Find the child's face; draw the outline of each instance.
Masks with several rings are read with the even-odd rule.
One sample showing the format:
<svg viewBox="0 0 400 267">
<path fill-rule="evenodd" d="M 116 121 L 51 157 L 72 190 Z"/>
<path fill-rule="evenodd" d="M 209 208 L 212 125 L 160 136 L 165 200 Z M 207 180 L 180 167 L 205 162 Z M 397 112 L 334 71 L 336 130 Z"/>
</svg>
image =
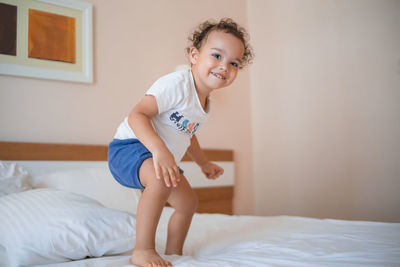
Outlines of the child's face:
<svg viewBox="0 0 400 267">
<path fill-rule="evenodd" d="M 190 53 L 190 58 L 192 65 L 192 71 L 195 77 L 196 85 L 201 88 L 210 92 L 215 89 L 223 88 L 230 85 L 235 79 L 240 65 L 240 61 L 244 52 L 244 46 L 241 40 L 231 34 L 215 30 L 210 32 L 207 38 L 202 45 L 199 52 L 196 48 L 192 47 Z"/>
</svg>

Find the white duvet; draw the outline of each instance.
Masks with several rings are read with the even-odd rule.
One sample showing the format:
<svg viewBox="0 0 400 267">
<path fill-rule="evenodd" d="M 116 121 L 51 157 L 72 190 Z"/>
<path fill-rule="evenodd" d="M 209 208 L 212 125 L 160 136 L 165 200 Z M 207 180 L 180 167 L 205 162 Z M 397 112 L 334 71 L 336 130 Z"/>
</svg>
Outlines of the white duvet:
<svg viewBox="0 0 400 267">
<path fill-rule="evenodd" d="M 400 266 L 400 224 L 396 223 L 365 222 L 359 221 L 324 220 L 300 217 L 283 216 L 267 217 L 245 216 L 231 216 L 216 214 L 195 214 L 184 248 L 184 256 L 178 256 L 174 255 L 165 257 L 172 262 L 174 266 Z M 42 265 L 48 267 L 56 266 L 63 267 L 75 266 L 80 267 L 110 267 L 129 266 L 130 251 L 121 255 L 89 259 L 59 264 Z M 160 253 L 164 252 L 168 217 L 172 212 L 172 208 L 165 208 L 160 223 L 157 234 L 157 249 Z"/>
</svg>

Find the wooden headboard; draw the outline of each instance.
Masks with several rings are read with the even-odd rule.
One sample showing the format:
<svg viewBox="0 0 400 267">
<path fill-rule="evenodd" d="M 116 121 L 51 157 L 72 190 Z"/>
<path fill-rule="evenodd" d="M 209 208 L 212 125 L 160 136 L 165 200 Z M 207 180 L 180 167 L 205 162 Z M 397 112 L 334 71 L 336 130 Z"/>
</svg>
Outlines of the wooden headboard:
<svg viewBox="0 0 400 267">
<path fill-rule="evenodd" d="M 107 146 L 103 145 L 58 144 L 54 143 L 38 143 L 16 142 L 0 142 L 0 160 L 9 160 L 7 161 L 18 160 L 69 161 L 107 161 Z M 199 197 L 199 204 L 197 212 L 204 213 L 218 213 L 233 214 L 232 204 L 233 194 L 233 186 L 222 186 L 218 187 L 213 187 L 193 188 Z M 233 152 L 230 150 L 203 150 L 210 161 L 233 161 Z M 190 157 L 185 155 L 182 161 L 191 161 Z"/>
</svg>

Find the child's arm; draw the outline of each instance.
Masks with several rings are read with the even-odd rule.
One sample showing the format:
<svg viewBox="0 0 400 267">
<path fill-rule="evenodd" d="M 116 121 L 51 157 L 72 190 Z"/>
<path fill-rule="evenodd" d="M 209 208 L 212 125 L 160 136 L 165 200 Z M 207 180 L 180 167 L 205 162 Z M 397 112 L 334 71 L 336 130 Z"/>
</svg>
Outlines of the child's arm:
<svg viewBox="0 0 400 267">
<path fill-rule="evenodd" d="M 207 178 L 211 179 L 215 179 L 217 178 L 224 173 L 224 169 L 221 167 L 209 161 L 201 149 L 196 136 L 194 134 L 191 139 L 191 144 L 188 149 L 187 152 L 190 157 L 199 165 L 202 171 L 206 176 Z"/>
<path fill-rule="evenodd" d="M 168 188 L 171 184 L 175 187 L 179 181 L 179 170 L 172 154 L 163 141 L 155 131 L 150 121 L 152 117 L 158 114 L 158 106 L 155 97 L 151 95 L 145 95 L 139 103 L 132 110 L 128 118 L 128 122 L 137 137 L 152 154 L 157 179 L 164 179 L 165 183 Z"/>
</svg>

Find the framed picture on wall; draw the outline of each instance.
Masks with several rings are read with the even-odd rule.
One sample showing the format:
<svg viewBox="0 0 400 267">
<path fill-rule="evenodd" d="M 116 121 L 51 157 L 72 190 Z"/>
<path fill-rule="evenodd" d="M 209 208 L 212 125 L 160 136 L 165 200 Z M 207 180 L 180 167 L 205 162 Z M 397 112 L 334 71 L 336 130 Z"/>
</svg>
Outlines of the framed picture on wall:
<svg viewBox="0 0 400 267">
<path fill-rule="evenodd" d="M 81 0 L 0 0 L 0 74 L 77 82 L 93 83 L 92 21 L 92 4 Z"/>
</svg>

